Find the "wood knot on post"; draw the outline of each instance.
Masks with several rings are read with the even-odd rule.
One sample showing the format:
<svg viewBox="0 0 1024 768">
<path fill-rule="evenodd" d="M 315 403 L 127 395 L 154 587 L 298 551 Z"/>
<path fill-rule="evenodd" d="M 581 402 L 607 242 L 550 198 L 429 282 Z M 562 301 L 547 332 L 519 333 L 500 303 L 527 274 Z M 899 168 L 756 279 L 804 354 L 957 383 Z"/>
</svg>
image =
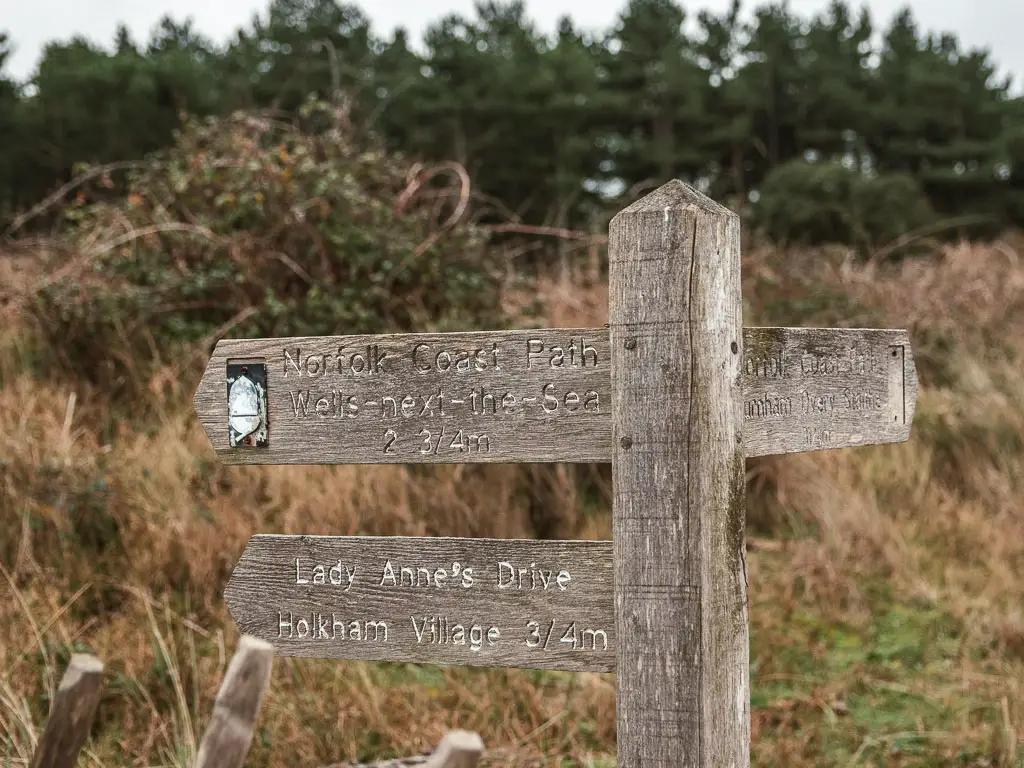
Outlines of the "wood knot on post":
<svg viewBox="0 0 1024 768">
<path fill-rule="evenodd" d="M 627 436 L 620 439 L 620 443 L 621 447 L 625 450 L 629 450 L 633 443 L 632 438 Z"/>
<path fill-rule="evenodd" d="M 637 345 L 637 340 L 634 338 L 630 338 L 625 341 L 624 345 L 626 349 L 630 350 L 634 350 Z"/>
</svg>

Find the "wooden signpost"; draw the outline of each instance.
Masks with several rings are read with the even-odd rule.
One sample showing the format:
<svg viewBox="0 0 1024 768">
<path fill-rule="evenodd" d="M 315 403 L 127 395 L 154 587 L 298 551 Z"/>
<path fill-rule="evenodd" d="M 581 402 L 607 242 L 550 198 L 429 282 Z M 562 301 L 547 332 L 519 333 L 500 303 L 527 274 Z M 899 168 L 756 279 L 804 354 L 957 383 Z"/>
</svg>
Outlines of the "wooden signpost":
<svg viewBox="0 0 1024 768">
<path fill-rule="evenodd" d="M 736 215 L 683 184 L 673 181 L 619 213 L 609 226 L 610 324 L 604 328 L 220 341 L 195 395 L 196 411 L 220 459 L 230 464 L 269 464 L 611 461 L 613 470 L 613 542 L 254 535 L 225 589 L 229 608 L 243 632 L 268 641 L 284 655 L 617 672 L 618 763 L 623 766 L 749 766 L 750 713 L 744 470 L 745 457 L 903 441 L 908 439 L 917 395 L 916 371 L 906 330 L 741 328 L 739 225 Z"/>
</svg>

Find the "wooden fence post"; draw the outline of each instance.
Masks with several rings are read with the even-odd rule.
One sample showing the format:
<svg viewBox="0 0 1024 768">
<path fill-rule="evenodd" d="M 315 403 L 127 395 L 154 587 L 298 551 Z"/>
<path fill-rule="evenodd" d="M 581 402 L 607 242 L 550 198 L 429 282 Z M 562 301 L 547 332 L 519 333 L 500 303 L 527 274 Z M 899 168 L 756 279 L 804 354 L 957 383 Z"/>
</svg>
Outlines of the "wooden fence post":
<svg viewBox="0 0 1024 768">
<path fill-rule="evenodd" d="M 617 740 L 620 766 L 697 766 L 704 768 L 749 766 L 749 654 L 744 527 L 745 503 L 741 366 L 742 330 L 739 220 L 732 212 L 676 180 L 627 207 L 614 218 L 609 227 L 611 374 L 612 378 L 614 583 L 617 644 Z"/>
<path fill-rule="evenodd" d="M 78 754 L 85 742 L 92 724 L 101 694 L 104 665 L 98 658 L 87 654 L 73 654 L 57 691 L 44 732 L 35 750 L 30 764 L 31 768 L 72 768 L 76 765 Z"/>
<path fill-rule="evenodd" d="M 210 723 L 204 735 L 195 764 L 196 768 L 242 768 L 250 747 L 255 723 L 263 697 L 268 687 L 272 670 L 273 648 L 269 643 L 244 634 L 232 659 L 217 697 Z"/>
</svg>

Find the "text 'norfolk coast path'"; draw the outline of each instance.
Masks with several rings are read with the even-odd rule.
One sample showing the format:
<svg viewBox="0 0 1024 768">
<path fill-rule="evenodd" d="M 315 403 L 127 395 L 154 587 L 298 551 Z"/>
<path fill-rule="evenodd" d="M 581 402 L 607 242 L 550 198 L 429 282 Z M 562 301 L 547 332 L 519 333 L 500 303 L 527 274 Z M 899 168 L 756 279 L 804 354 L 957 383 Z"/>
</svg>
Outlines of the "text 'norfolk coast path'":
<svg viewBox="0 0 1024 768">
<path fill-rule="evenodd" d="M 611 378 L 609 331 L 605 328 L 230 340 L 218 342 L 195 396 L 196 412 L 220 459 L 229 464 L 429 463 L 498 462 L 606 462 L 611 460 Z M 753 456 L 904 441 L 908 438 L 918 389 L 915 368 L 907 331 L 882 329 L 744 328 L 742 379 L 745 453 Z M 266 424 L 258 449 L 231 445 L 224 371 L 258 365 L 265 372 Z M 639 335 L 634 342 L 638 360 L 657 359 L 657 350 L 642 349 L 653 342 Z M 667 409 L 687 408 L 687 403 L 664 400 L 650 406 Z"/>
</svg>

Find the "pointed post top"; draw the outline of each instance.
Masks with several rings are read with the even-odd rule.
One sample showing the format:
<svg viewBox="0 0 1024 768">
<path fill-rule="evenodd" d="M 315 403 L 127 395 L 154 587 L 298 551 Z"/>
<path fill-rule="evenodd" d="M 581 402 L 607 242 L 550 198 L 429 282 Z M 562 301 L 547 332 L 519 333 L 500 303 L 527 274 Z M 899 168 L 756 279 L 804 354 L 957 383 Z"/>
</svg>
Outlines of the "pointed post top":
<svg viewBox="0 0 1024 768">
<path fill-rule="evenodd" d="M 425 768 L 475 768 L 478 764 L 484 748 L 481 737 L 476 733 L 457 729 L 446 734 L 437 749 L 425 764 Z"/>
<path fill-rule="evenodd" d="M 720 204 L 693 187 L 677 179 L 673 179 L 652 192 L 635 201 L 617 214 L 615 218 L 624 215 L 662 209 L 669 210 L 673 209 L 696 208 L 714 216 L 737 217 L 735 213 L 726 207 Z"/>
</svg>

